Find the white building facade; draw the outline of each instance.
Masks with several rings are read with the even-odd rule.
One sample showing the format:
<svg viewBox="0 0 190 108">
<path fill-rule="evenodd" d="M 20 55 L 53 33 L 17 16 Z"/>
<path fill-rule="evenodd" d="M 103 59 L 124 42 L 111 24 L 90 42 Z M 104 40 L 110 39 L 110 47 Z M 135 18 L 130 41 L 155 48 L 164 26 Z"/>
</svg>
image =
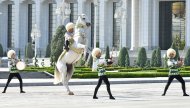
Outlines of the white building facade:
<svg viewBox="0 0 190 108">
<path fill-rule="evenodd" d="M 93 49 L 94 41 L 94 32 L 96 32 L 96 43 L 100 48 L 104 49 L 108 46 L 117 50 L 122 47 L 126 47 L 132 50 L 136 50 L 140 47 L 144 47 L 148 50 L 151 50 L 157 47 L 159 47 L 164 50 L 170 47 L 173 39 L 174 35 L 179 35 L 181 39 L 185 39 L 186 43 L 186 47 L 190 47 L 190 0 L 98 0 L 97 11 L 96 13 L 95 9 L 94 0 L 64 0 L 70 5 L 71 13 L 68 17 L 67 22 L 71 21 L 75 23 L 77 19 L 78 15 L 83 13 L 87 15 L 92 24 L 90 28 L 87 30 L 88 38 L 88 46 Z M 36 41 L 38 54 L 45 55 L 47 45 L 50 43 L 52 38 L 55 33 L 56 29 L 60 25 L 60 18 L 56 14 L 56 10 L 61 4 L 63 0 L 0 0 L 0 12 L 3 14 L 0 14 L 0 41 L 5 51 L 9 49 L 14 49 L 18 52 L 19 49 L 22 55 L 24 55 L 26 43 L 32 42 L 31 36 L 31 32 L 36 23 L 41 33 L 41 37 Z M 179 18 L 174 16 L 171 9 L 172 3 L 176 2 L 183 2 L 185 7 L 185 12 L 183 16 Z M 114 17 L 119 8 L 123 11 L 123 16 L 119 18 Z M 98 16 L 95 18 L 95 13 Z M 96 29 L 93 28 L 96 24 Z"/>
</svg>

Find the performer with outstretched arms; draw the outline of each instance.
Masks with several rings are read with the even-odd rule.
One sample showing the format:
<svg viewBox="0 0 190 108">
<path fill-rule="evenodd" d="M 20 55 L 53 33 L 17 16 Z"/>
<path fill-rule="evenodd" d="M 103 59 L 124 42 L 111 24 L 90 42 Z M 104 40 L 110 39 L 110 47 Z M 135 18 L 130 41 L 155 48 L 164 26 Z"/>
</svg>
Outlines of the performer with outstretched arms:
<svg viewBox="0 0 190 108">
<path fill-rule="evenodd" d="M 13 77 L 17 77 L 20 83 L 20 93 L 25 93 L 25 91 L 23 91 L 23 84 L 22 79 L 19 73 L 17 72 L 19 72 L 16 66 L 19 61 L 20 60 L 16 59 L 16 52 L 13 50 L 9 50 L 7 54 L 8 58 L 8 66 L 10 73 L 5 87 L 3 92 L 1 93 L 6 93 L 6 90 L 9 84 Z"/>
<path fill-rule="evenodd" d="M 110 83 L 107 76 L 106 75 L 104 66 L 107 64 L 105 64 L 106 60 L 104 59 L 103 58 L 101 62 L 100 56 L 101 58 L 101 49 L 97 48 L 95 48 L 95 50 L 94 48 L 92 52 L 93 62 L 93 71 L 98 71 L 99 80 L 94 92 L 93 99 L 98 99 L 97 94 L 98 90 L 102 83 L 102 79 L 104 81 L 107 87 L 107 91 L 110 97 L 110 99 L 115 99 L 112 95 L 110 88 Z"/>
<path fill-rule="evenodd" d="M 162 96 L 165 96 L 166 92 L 174 78 L 175 78 L 182 84 L 183 96 L 190 96 L 186 93 L 185 82 L 182 77 L 179 73 L 179 72 L 178 68 L 183 65 L 183 61 L 181 60 L 177 61 L 174 59 L 176 55 L 176 51 L 173 49 L 171 48 L 167 50 L 167 57 L 168 59 L 167 64 L 169 68 L 169 76 L 168 81 L 165 87 L 164 94 L 163 92 Z"/>
</svg>

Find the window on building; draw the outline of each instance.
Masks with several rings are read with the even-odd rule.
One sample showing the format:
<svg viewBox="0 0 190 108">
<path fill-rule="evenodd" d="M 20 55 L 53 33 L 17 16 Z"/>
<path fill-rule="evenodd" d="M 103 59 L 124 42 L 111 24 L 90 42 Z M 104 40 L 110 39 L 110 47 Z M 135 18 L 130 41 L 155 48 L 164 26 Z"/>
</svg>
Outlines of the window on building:
<svg viewBox="0 0 190 108">
<path fill-rule="evenodd" d="M 7 44 L 8 48 L 12 48 L 13 47 L 12 42 L 13 37 L 12 34 L 12 13 L 13 15 L 12 10 L 12 4 L 8 4 L 8 24 L 7 33 L 8 35 L 7 42 L 8 40 Z"/>
<path fill-rule="evenodd" d="M 119 3 L 117 2 L 113 2 L 113 47 L 118 48 L 119 48 L 120 40 L 120 20 L 115 18 L 114 19 L 114 15 L 116 11 L 117 8 L 118 10 Z"/>
<path fill-rule="evenodd" d="M 51 2 L 49 5 L 49 29 L 48 36 L 49 34 L 48 39 L 49 44 L 50 43 L 52 38 L 53 32 L 53 4 Z"/>
<path fill-rule="evenodd" d="M 78 18 L 78 4 L 76 3 L 70 3 L 70 11 L 71 9 L 70 18 L 70 22 L 76 23 L 76 22 Z"/>
<path fill-rule="evenodd" d="M 177 36 L 179 36 L 181 40 L 185 39 L 185 2 L 167 1 L 160 1 L 159 6 L 159 45 L 162 50 L 167 50 L 172 45 L 173 39 Z M 174 5 L 175 3 L 175 7 L 173 7 Z"/>
<path fill-rule="evenodd" d="M 28 4 L 28 42 L 32 42 L 31 34 L 32 30 L 32 24 L 33 26 L 32 22 L 32 18 L 33 16 L 32 7 L 33 7 L 32 4 Z"/>
<path fill-rule="evenodd" d="M 94 19 L 95 21 L 95 10 L 94 3 L 91 3 L 91 46 L 93 49 L 94 43 L 94 25 L 95 27 L 94 21 L 95 23 Z"/>
<path fill-rule="evenodd" d="M 179 36 L 183 41 L 185 38 L 185 2 L 173 2 L 172 5 L 172 38 L 176 38 L 174 37 Z"/>
</svg>

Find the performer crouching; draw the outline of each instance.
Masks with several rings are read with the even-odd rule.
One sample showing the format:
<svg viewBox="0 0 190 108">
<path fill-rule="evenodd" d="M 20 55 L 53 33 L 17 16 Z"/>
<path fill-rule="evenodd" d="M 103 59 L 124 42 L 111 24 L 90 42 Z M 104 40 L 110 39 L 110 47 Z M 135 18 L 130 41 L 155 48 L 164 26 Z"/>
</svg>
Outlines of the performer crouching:
<svg viewBox="0 0 190 108">
<path fill-rule="evenodd" d="M 168 81 L 165 87 L 164 94 L 163 92 L 162 96 L 165 96 L 166 92 L 174 78 L 175 78 L 182 84 L 183 96 L 188 96 L 190 95 L 186 94 L 185 82 L 182 77 L 179 73 L 179 72 L 178 68 L 183 65 L 183 61 L 182 60 L 178 61 L 177 61 L 174 59 L 176 55 L 176 51 L 173 49 L 171 48 L 167 50 L 167 55 L 168 59 L 167 64 L 169 68 L 169 76 Z"/>
<path fill-rule="evenodd" d="M 92 52 L 93 62 L 93 71 L 98 71 L 99 80 L 94 92 L 93 99 L 98 99 L 97 94 L 98 90 L 102 83 L 102 79 L 104 81 L 107 87 L 107 91 L 110 97 L 110 99 L 115 99 L 112 95 L 110 88 L 110 84 L 107 76 L 106 75 L 104 65 L 105 65 L 105 61 L 104 58 L 102 63 L 100 58 L 101 56 L 101 49 L 97 48 L 95 48 L 95 50 L 94 48 Z"/>
<path fill-rule="evenodd" d="M 17 72 L 19 72 L 16 67 L 16 65 L 18 61 L 18 59 L 16 59 L 16 52 L 13 50 L 9 50 L 7 54 L 8 58 L 8 66 L 10 73 L 5 87 L 3 92 L 1 93 L 6 93 L 6 90 L 9 84 L 13 77 L 17 77 L 20 83 L 20 93 L 25 93 L 25 91 L 23 91 L 23 84 L 22 79 L 19 73 Z"/>
</svg>

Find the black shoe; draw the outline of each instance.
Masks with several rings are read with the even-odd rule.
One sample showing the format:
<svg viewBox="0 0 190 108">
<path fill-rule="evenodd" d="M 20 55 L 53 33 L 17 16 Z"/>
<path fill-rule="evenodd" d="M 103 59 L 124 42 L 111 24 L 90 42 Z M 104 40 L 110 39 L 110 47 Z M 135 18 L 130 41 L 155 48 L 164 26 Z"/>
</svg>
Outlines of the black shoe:
<svg viewBox="0 0 190 108">
<path fill-rule="evenodd" d="M 6 93 L 6 91 L 1 92 L 4 93 Z"/>
<path fill-rule="evenodd" d="M 110 96 L 110 99 L 114 100 L 116 99 L 112 96 Z"/>
<path fill-rule="evenodd" d="M 20 91 L 20 93 L 27 93 L 24 91 Z"/>
<path fill-rule="evenodd" d="M 165 96 L 165 94 L 162 94 L 162 96 Z"/>
<path fill-rule="evenodd" d="M 98 97 L 97 96 L 93 96 L 93 99 L 98 99 Z"/>
<path fill-rule="evenodd" d="M 185 94 L 182 95 L 184 96 L 189 96 L 189 95 L 185 93 Z"/>
</svg>

